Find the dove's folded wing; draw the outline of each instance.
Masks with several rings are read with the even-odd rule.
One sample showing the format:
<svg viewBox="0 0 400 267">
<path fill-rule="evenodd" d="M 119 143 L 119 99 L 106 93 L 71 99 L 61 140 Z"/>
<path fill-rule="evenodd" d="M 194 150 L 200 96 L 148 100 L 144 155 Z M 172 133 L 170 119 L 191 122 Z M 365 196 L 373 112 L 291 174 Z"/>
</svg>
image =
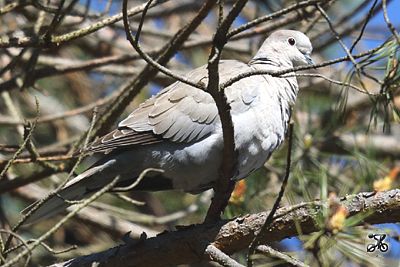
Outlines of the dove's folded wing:
<svg viewBox="0 0 400 267">
<path fill-rule="evenodd" d="M 161 91 L 156 95 L 144 102 L 125 119 L 119 123 L 118 128 L 94 142 L 88 147 L 87 152 L 108 152 L 116 149 L 134 145 L 147 145 L 165 141 L 166 140 L 179 143 L 189 143 L 198 141 L 212 133 L 219 122 L 218 110 L 211 95 L 202 90 L 180 82 L 176 82 Z M 249 69 L 249 65 L 233 60 L 220 61 L 220 77 L 225 77 L 225 80 Z M 206 66 L 202 66 L 188 73 L 187 76 L 190 80 L 207 85 L 208 81 Z M 244 90 L 241 95 L 236 91 L 230 98 L 232 102 L 239 101 L 248 106 L 256 96 Z"/>
</svg>

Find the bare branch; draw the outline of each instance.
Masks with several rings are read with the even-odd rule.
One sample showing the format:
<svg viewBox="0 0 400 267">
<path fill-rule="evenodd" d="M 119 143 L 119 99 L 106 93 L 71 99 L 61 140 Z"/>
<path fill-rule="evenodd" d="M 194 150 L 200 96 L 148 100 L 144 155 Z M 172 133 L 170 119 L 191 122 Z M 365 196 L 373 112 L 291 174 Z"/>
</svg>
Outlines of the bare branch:
<svg viewBox="0 0 400 267">
<path fill-rule="evenodd" d="M 205 254 L 209 255 L 209 256 L 213 262 L 214 261 L 218 263 L 222 266 L 229 267 L 244 267 L 244 265 L 240 264 L 217 248 L 213 245 L 208 245 L 205 251 Z"/>
<path fill-rule="evenodd" d="M 221 121 L 224 142 L 222 163 L 220 169 L 220 176 L 213 187 L 215 194 L 207 213 L 205 220 L 208 221 L 212 221 L 218 219 L 228 203 L 229 198 L 234 188 L 234 181 L 232 181 L 233 174 L 237 159 L 237 156 L 235 150 L 234 129 L 230 112 L 231 108 L 227 101 L 226 95 L 223 87 L 220 87 L 220 79 L 218 71 L 219 67 L 219 61 L 221 56 L 222 50 L 228 39 L 227 35 L 230 27 L 234 20 L 239 14 L 247 2 L 247 0 L 237 0 L 231 10 L 225 19 L 219 18 L 221 22 L 213 39 L 213 46 L 208 61 L 208 80 L 207 91 L 213 98 L 218 109 L 218 114 Z M 223 15 L 221 11 L 219 15 Z"/>
<path fill-rule="evenodd" d="M 188 264 L 211 259 L 204 253 L 209 243 L 228 255 L 246 249 L 254 237 L 265 223 L 268 212 L 264 212 L 245 216 L 226 221 L 219 221 L 213 224 L 206 224 L 190 226 L 173 232 L 168 232 L 132 245 L 126 244 L 101 252 L 78 258 L 62 263 L 52 265 L 52 267 L 59 267 L 92 266 L 92 262 L 97 262 L 104 266 L 123 267 L 160 266 L 184 264 Z M 372 224 L 396 222 L 400 222 L 400 190 L 396 189 L 385 192 L 373 193 L 361 193 L 354 195 L 349 195 L 341 199 L 341 203 L 349 212 L 350 216 L 366 216 L 359 224 L 367 223 Z M 321 211 L 321 206 L 326 204 L 319 201 L 315 201 L 304 205 L 297 205 L 296 210 L 289 207 L 279 209 L 276 214 L 277 219 L 271 224 L 268 235 L 261 242 L 271 242 L 280 240 L 284 238 L 298 235 L 296 227 L 300 227 L 304 235 L 320 230 L 319 225 L 315 222 Z M 292 210 L 288 214 L 287 210 Z"/>
<path fill-rule="evenodd" d="M 292 266 L 301 267 L 307 267 L 309 266 L 300 261 L 283 253 L 279 251 L 275 250 L 269 246 L 265 245 L 262 245 L 257 247 L 257 251 L 258 251 L 268 256 L 276 258 L 283 260 Z"/>
<path fill-rule="evenodd" d="M 31 244 L 29 244 L 27 249 L 24 250 L 10 260 L 5 262 L 1 267 L 8 267 L 12 266 L 16 263 L 22 258 L 30 253 L 35 247 L 40 246 L 42 242 L 48 238 L 55 232 L 71 218 L 75 216 L 80 210 L 84 208 L 92 202 L 111 189 L 118 181 L 119 177 L 118 176 L 108 184 L 100 190 L 84 201 L 82 203 L 78 204 L 76 208 L 63 218 L 44 234 L 37 239 Z"/>
</svg>

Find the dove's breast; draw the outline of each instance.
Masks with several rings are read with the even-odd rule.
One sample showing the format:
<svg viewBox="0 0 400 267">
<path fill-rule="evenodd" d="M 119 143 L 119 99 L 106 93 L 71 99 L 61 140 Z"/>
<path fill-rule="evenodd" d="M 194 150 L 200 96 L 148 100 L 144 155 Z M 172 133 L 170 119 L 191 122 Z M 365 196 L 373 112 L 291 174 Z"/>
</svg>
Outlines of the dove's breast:
<svg viewBox="0 0 400 267">
<path fill-rule="evenodd" d="M 244 179 L 253 171 L 261 167 L 268 159 L 274 150 L 283 142 L 289 118 L 289 101 L 283 96 L 279 85 L 275 84 L 275 80 L 264 79 L 261 75 L 249 82 L 247 77 L 238 84 L 247 85 L 234 92 L 226 91 L 230 103 L 235 137 L 235 145 L 238 152 L 238 159 L 233 179 Z M 199 141 L 187 144 L 179 144 L 170 142 L 161 144 L 157 144 L 142 150 L 143 154 L 139 156 L 139 151 L 135 151 L 136 155 L 144 164 L 141 168 L 155 167 L 165 169 L 164 175 L 172 181 L 173 188 L 195 193 L 211 188 L 213 184 L 219 177 L 219 170 L 222 162 L 223 144 L 222 129 L 219 121 L 214 130 L 210 135 Z M 146 158 L 150 160 L 142 160 Z"/>
<path fill-rule="evenodd" d="M 235 142 L 238 153 L 238 164 L 235 179 L 243 179 L 253 171 L 263 166 L 271 155 L 283 141 L 288 125 L 290 114 L 290 105 L 288 99 L 282 95 L 283 89 L 280 82 L 282 79 L 273 78 L 269 76 L 267 80 L 265 77 L 259 76 L 258 82 L 256 88 L 256 97 L 249 106 L 248 110 L 242 113 L 238 114 L 234 117 L 235 135 Z"/>
</svg>

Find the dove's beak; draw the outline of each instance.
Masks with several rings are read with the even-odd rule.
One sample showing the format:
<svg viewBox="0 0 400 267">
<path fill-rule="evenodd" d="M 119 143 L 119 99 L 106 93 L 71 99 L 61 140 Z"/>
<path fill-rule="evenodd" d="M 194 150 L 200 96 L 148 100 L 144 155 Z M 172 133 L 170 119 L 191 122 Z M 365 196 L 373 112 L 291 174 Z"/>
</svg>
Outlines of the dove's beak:
<svg viewBox="0 0 400 267">
<path fill-rule="evenodd" d="M 309 53 L 304 53 L 306 54 L 303 54 L 306 60 L 309 65 L 313 65 L 314 63 L 314 62 Z"/>
</svg>

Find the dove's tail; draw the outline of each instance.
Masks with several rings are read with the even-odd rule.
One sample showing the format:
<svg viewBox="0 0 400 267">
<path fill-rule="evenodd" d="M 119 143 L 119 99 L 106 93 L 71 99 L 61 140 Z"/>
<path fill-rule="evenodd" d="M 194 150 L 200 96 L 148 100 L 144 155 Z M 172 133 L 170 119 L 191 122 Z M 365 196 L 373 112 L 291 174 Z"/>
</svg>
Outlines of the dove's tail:
<svg viewBox="0 0 400 267">
<path fill-rule="evenodd" d="M 66 210 L 71 204 L 67 201 L 79 201 L 91 195 L 85 193 L 85 188 L 81 186 L 78 183 L 71 186 L 66 187 L 61 190 L 56 194 L 51 196 L 36 210 L 29 216 L 25 223 L 28 224 L 33 223 L 56 215 Z M 23 210 L 21 214 L 26 215 L 40 200 L 35 202 Z"/>
<path fill-rule="evenodd" d="M 115 162 L 111 160 L 101 165 L 90 168 L 70 181 L 58 192 L 50 197 L 36 210 L 31 214 L 25 222 L 27 224 L 31 224 L 58 214 L 64 211 L 75 202 L 89 197 L 104 186 L 111 182 L 115 177 L 110 172 L 110 166 Z M 40 201 L 38 201 L 25 208 L 21 213 L 25 215 Z"/>
</svg>

